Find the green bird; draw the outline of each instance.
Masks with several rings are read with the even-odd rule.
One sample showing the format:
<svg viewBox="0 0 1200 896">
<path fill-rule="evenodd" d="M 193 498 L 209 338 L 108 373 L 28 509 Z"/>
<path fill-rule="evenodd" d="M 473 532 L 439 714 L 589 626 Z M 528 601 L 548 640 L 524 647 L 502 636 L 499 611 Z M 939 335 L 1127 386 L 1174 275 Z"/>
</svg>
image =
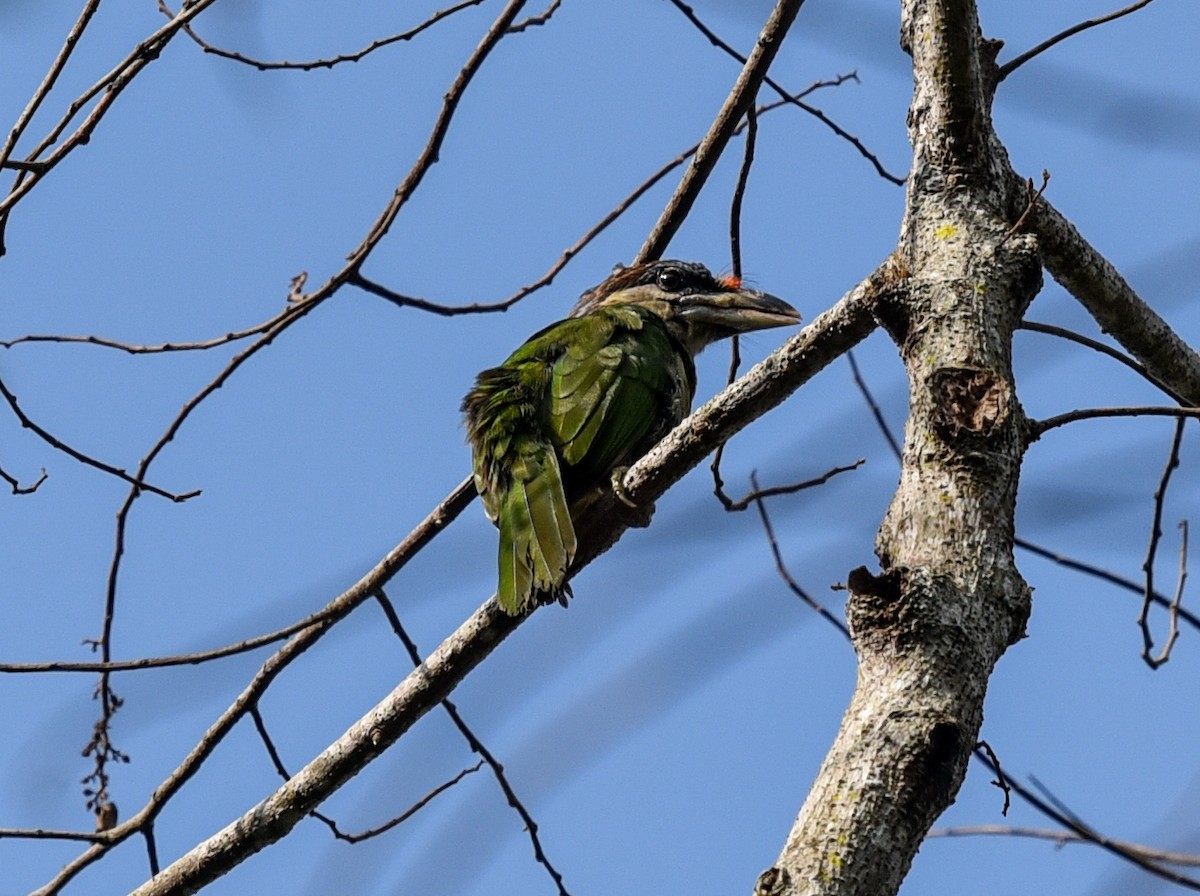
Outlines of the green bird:
<svg viewBox="0 0 1200 896">
<path fill-rule="evenodd" d="M 530 338 L 497 367 L 482 371 L 462 404 L 473 461 L 474 480 L 488 516 L 499 528 L 498 602 L 509 615 L 522 614 L 541 601 L 561 599 L 567 591 L 564 577 L 578 547 L 571 510 L 579 512 L 589 491 L 612 487 L 628 503 L 619 487 L 624 468 L 638 459 L 689 413 L 697 381 L 693 357 L 710 343 L 739 333 L 797 323 L 801 317 L 791 305 L 765 293 L 743 287 L 736 277 L 717 277 L 701 264 L 667 260 L 617 268 L 608 279 L 582 296 L 571 317 L 549 325 Z"/>
</svg>

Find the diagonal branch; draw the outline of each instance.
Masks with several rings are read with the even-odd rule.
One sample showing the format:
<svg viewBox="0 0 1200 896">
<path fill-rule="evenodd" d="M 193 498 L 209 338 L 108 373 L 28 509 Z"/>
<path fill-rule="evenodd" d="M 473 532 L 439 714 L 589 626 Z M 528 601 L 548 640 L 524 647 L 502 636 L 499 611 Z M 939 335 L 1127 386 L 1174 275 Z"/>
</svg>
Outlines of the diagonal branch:
<svg viewBox="0 0 1200 896">
<path fill-rule="evenodd" d="M 997 81 L 1001 81 L 1022 65 L 1064 40 L 1090 28 L 1113 21 L 1147 6 L 1153 0 L 1138 0 L 1133 4 L 1105 15 L 1078 23 L 1062 31 L 1001 66 L 997 69 Z"/>
<path fill-rule="evenodd" d="M 1200 357 L 1134 290 L 1111 263 L 1084 238 L 1069 220 L 1043 198 L 1030 217 L 1029 227 L 1036 233 L 1043 262 L 1048 272 L 1087 309 L 1103 330 L 1110 334 L 1138 360 L 1150 374 L 1195 405 L 1200 405 Z M 1014 173 L 1010 176 L 1010 195 L 1023 197 L 1026 181 Z"/>
<path fill-rule="evenodd" d="M 187 35 L 206 53 L 250 66 L 260 71 L 279 70 L 310 71 L 323 68 L 328 69 L 345 62 L 357 62 L 379 49 L 398 43 L 411 40 L 442 20 L 466 8 L 479 5 L 484 0 L 461 0 L 461 2 L 437 11 L 417 25 L 405 31 L 375 40 L 358 51 L 304 61 L 270 61 L 253 58 L 239 52 L 227 50 L 209 43 L 199 36 L 190 25 L 185 28 Z M 163 0 L 158 1 L 159 10 L 169 17 L 174 16 Z"/>
<path fill-rule="evenodd" d="M 245 717 L 274 679 L 292 662 L 304 653 L 333 628 L 335 624 L 368 599 L 470 504 L 476 493 L 469 477 L 453 491 L 398 545 L 382 558 L 370 572 L 309 619 L 313 623 L 298 633 L 264 662 L 250 683 L 204 734 L 189 754 L 157 789 L 143 808 L 106 833 L 104 842 L 95 844 L 70 862 L 50 881 L 36 892 L 35 896 L 54 894 L 86 867 L 104 856 L 106 852 L 127 838 L 152 826 L 157 816 L 171 799 L 197 772 L 238 721 Z"/>
<path fill-rule="evenodd" d="M 804 0 L 778 0 L 738 78 L 694 156 L 675 191 L 637 256 L 638 262 L 659 258 L 686 217 L 738 125 L 753 103 L 761 84 Z"/>
<path fill-rule="evenodd" d="M 134 892 L 136 896 L 162 896 L 194 892 L 264 847 L 282 838 L 308 813 L 403 735 L 418 719 L 448 695 L 454 687 L 524 620 L 506 615 L 491 598 L 386 697 L 282 787 L 238 819 L 197 846 Z M 644 504 L 661 495 L 721 442 L 781 401 L 874 329 L 873 304 L 889 283 L 886 266 L 858 286 L 791 340 L 679 425 L 657 447 L 631 468 L 624 482 L 630 498 Z M 580 529 L 580 551 L 572 571 L 577 571 L 613 544 L 626 526 L 618 512 L 607 512 L 602 500 L 588 519 L 592 526 Z M 386 578 L 374 575 L 369 586 L 362 581 L 351 590 L 361 595 L 382 585 Z M 614 505 L 617 499 L 610 494 L 605 501 Z"/>
</svg>

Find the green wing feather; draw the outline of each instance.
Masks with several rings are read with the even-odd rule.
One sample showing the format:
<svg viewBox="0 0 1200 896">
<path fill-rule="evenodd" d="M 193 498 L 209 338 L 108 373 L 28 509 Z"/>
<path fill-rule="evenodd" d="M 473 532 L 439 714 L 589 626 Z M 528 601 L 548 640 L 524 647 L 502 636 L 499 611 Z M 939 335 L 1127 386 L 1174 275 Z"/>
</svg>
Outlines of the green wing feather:
<svg viewBox="0 0 1200 896">
<path fill-rule="evenodd" d="M 576 554 L 576 537 L 568 498 L 597 483 L 616 466 L 633 460 L 688 410 L 694 381 L 690 358 L 669 337 L 659 318 L 639 308 L 613 307 L 551 325 L 527 341 L 499 367 L 482 372 L 463 403 L 474 460 L 474 477 L 488 515 L 500 528 L 498 602 L 507 613 L 519 614 L 531 607 L 538 593 L 561 595 L 567 569 Z"/>
<path fill-rule="evenodd" d="M 616 319 L 604 346 L 569 347 L 552 371 L 549 419 L 565 463 L 572 468 L 572 478 L 585 482 L 597 482 L 616 466 L 633 461 L 688 411 L 692 393 L 690 359 L 671 341 L 661 323 L 648 312 L 632 308 L 617 308 L 606 311 Z"/>
</svg>

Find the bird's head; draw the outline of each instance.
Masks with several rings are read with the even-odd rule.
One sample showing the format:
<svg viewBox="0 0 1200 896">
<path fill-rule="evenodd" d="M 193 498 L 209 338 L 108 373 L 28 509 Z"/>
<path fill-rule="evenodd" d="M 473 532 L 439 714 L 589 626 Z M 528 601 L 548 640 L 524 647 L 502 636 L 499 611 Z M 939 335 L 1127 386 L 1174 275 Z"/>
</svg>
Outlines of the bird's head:
<svg viewBox="0 0 1200 896">
<path fill-rule="evenodd" d="M 609 278 L 583 295 L 571 315 L 580 316 L 601 308 L 624 304 L 641 306 L 664 320 L 693 356 L 714 341 L 744 332 L 795 324 L 800 321 L 800 314 L 789 303 L 761 291 L 743 287 L 736 277 L 716 277 L 702 264 L 673 260 L 661 260 L 616 269 Z"/>
</svg>

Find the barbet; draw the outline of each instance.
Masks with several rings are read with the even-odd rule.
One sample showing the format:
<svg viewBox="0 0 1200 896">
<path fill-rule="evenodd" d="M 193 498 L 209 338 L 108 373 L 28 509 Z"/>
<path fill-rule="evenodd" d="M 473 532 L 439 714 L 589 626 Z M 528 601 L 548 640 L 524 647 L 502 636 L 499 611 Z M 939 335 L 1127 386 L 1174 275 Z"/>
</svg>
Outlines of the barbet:
<svg viewBox="0 0 1200 896">
<path fill-rule="evenodd" d="M 462 404 L 473 457 L 473 475 L 487 514 L 499 529 L 498 602 L 509 615 L 523 614 L 540 600 L 552 600 L 564 594 L 566 572 L 577 550 L 572 508 L 578 512 L 589 492 L 612 487 L 621 497 L 620 475 L 689 413 L 696 385 L 694 356 L 714 341 L 748 331 L 795 324 L 801 317 L 791 305 L 773 296 L 743 287 L 735 277 L 717 277 L 701 264 L 666 260 L 617 268 L 607 280 L 583 295 L 570 318 L 554 323 L 532 336 L 499 366 L 481 372 Z"/>
</svg>

